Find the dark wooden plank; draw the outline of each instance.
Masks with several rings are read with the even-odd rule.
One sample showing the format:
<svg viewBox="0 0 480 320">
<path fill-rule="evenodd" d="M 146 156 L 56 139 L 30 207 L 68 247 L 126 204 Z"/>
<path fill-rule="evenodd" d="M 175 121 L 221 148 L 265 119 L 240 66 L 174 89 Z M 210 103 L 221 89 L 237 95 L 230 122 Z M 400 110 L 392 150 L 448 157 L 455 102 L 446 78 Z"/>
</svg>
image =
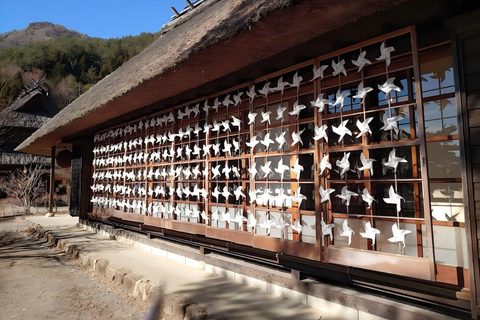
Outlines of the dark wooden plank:
<svg viewBox="0 0 480 320">
<path fill-rule="evenodd" d="M 473 147 L 472 146 L 470 150 L 471 154 L 471 160 L 472 164 L 480 164 L 480 147 L 476 146 Z"/>
<path fill-rule="evenodd" d="M 474 72 L 476 73 L 466 74 L 465 77 L 465 87 L 467 94 L 473 91 L 477 91 L 480 90 L 480 72 Z"/>
<path fill-rule="evenodd" d="M 478 45 L 480 42 L 480 37 L 473 37 L 471 38 L 465 39 L 462 43 L 462 51 L 464 55 L 464 57 L 480 54 L 480 46 Z"/>
<path fill-rule="evenodd" d="M 471 146 L 480 146 L 480 139 L 475 139 L 475 137 L 480 137 L 480 128 L 476 127 L 477 128 L 470 128 L 469 133 L 470 131 L 470 138 L 471 136 L 470 142 Z"/>
<path fill-rule="evenodd" d="M 480 182 L 480 165 L 474 165 L 472 166 L 473 180 L 475 182 Z"/>
<path fill-rule="evenodd" d="M 80 219 L 88 219 L 88 214 L 90 210 L 91 205 L 90 200 L 90 186 L 92 174 L 93 146 L 93 139 L 81 139 L 81 158 L 82 163 L 81 165 L 82 169 L 80 185 Z"/>
<path fill-rule="evenodd" d="M 465 58 L 464 61 L 464 66 L 465 74 L 470 74 L 478 72 L 480 72 L 480 54 L 476 54 Z"/>
<path fill-rule="evenodd" d="M 479 220 L 480 222 L 480 202 L 475 202 L 475 210 L 476 220 Z"/>
<path fill-rule="evenodd" d="M 470 109 L 475 109 L 479 108 L 480 110 L 480 90 L 476 90 L 478 91 L 473 91 L 468 93 L 466 96 L 467 104 L 467 108 Z"/>
<path fill-rule="evenodd" d="M 480 109 L 473 109 L 468 111 L 468 120 L 470 128 L 475 127 L 480 127 Z M 480 78 L 480 75 L 479 76 Z"/>
<path fill-rule="evenodd" d="M 480 183 L 474 183 L 474 200 L 476 201 L 480 201 Z"/>
</svg>

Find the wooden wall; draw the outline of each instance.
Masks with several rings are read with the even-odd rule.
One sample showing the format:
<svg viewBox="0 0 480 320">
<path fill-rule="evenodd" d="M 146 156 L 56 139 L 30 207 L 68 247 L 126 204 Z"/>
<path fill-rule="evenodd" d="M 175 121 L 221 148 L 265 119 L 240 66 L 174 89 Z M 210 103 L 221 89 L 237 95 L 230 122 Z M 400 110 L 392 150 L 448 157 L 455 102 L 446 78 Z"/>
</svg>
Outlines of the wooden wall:
<svg viewBox="0 0 480 320">
<path fill-rule="evenodd" d="M 465 195 L 464 202 L 466 210 L 466 226 L 470 260 L 469 264 L 470 274 L 471 301 L 472 311 L 472 318 L 478 319 L 480 300 L 479 266 L 480 230 L 480 10 L 451 19 L 446 23 L 452 28 L 452 41 L 456 63 L 455 67 L 456 77 L 456 92 L 458 104 L 458 112 L 461 131 L 461 155 L 463 164 L 462 181 Z"/>
</svg>

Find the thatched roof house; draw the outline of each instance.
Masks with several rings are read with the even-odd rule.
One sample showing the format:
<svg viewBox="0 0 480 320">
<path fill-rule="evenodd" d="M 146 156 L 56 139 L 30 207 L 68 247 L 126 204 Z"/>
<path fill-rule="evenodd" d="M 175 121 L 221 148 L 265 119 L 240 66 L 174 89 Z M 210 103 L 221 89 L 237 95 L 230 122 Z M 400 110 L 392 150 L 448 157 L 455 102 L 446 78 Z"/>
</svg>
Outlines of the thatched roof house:
<svg viewBox="0 0 480 320">
<path fill-rule="evenodd" d="M 10 170 L 19 166 L 28 165 L 34 163 L 47 164 L 48 160 L 47 157 L 15 152 L 14 149 L 35 131 L 47 123 L 59 111 L 55 104 L 46 91 L 41 86 L 41 82 L 35 82 L 29 88 L 22 92 L 18 98 L 7 107 L 0 111 L 0 130 L 2 138 L 2 143 L 0 146 L 0 162 L 1 170 Z"/>
<path fill-rule="evenodd" d="M 163 107 L 210 92 L 212 88 L 211 82 L 223 78 L 222 84 L 226 87 L 236 84 L 241 79 L 255 78 L 264 68 L 279 68 L 283 65 L 288 65 L 288 61 L 268 60 L 279 53 L 366 17 L 374 15 L 408 1 L 402 0 L 367 0 L 355 1 L 347 4 L 337 1 L 297 1 L 289 0 L 267 1 L 232 0 L 226 1 L 213 0 L 203 3 L 189 14 L 165 26 L 160 37 L 150 46 L 102 80 L 60 112 L 50 123 L 39 130 L 18 147 L 18 151 L 47 155 L 51 146 L 61 140 L 68 140 L 106 125 L 115 123 L 128 118 L 128 114 L 161 101 Z M 319 50 L 327 52 L 332 43 L 322 43 Z M 301 55 L 312 56 L 318 52 L 305 53 Z M 356 36 L 352 35 L 351 41 L 361 40 Z M 255 62 L 259 68 L 251 67 Z M 235 72 L 237 77 L 228 76 Z"/>
<path fill-rule="evenodd" d="M 41 155 L 55 154 L 56 148 L 72 147 L 72 193 L 70 210 L 84 222 L 96 220 L 163 238 L 178 239 L 202 250 L 195 258 L 206 262 L 205 251 L 214 250 L 219 254 L 246 258 L 275 267 L 291 270 L 296 279 L 277 278 L 266 271 L 233 266 L 251 276 L 331 302 L 340 301 L 353 312 L 371 313 L 384 318 L 419 318 L 414 312 L 406 317 L 398 305 L 373 302 L 360 295 L 339 293 L 333 284 L 315 290 L 301 280 L 302 274 L 394 296 L 449 313 L 478 319 L 480 307 L 479 239 L 480 219 L 480 145 L 475 137 L 480 133 L 480 2 L 471 0 L 369 0 L 347 1 L 325 0 L 205 0 L 166 25 L 156 41 L 78 98 L 17 147 L 18 151 Z M 264 174 L 256 174 L 259 165 Z"/>
</svg>

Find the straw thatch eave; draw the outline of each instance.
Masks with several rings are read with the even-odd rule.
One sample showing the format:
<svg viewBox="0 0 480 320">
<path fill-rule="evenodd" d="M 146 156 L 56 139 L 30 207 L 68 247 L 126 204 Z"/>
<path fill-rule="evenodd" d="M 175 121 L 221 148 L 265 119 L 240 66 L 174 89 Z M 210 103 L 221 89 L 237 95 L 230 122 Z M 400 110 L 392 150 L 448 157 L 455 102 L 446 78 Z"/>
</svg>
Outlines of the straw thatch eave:
<svg viewBox="0 0 480 320">
<path fill-rule="evenodd" d="M 347 4 L 333 0 L 280 0 L 274 1 L 221 0 L 208 2 L 204 8 L 181 23 L 167 27 L 168 31 L 140 54 L 133 58 L 73 102 L 16 149 L 25 152 L 48 155 L 48 148 L 56 144 L 66 137 L 71 136 L 115 118 L 177 95 L 215 80 L 300 44 L 362 18 L 385 10 L 404 1 L 372 0 L 360 0 Z"/>
</svg>

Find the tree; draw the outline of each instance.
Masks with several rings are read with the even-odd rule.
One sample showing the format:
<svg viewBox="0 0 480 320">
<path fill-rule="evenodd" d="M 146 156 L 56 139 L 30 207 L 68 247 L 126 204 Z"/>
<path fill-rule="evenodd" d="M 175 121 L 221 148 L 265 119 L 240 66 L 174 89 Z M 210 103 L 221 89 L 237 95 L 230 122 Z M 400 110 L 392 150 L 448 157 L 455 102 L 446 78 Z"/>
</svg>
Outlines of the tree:
<svg viewBox="0 0 480 320">
<path fill-rule="evenodd" d="M 44 165 L 30 165 L 28 168 L 24 167 L 23 170 L 19 169 L 13 172 L 8 176 L 0 179 L 0 190 L 4 192 L 9 196 L 15 198 L 20 206 L 23 207 L 25 214 L 30 214 L 30 211 L 32 203 L 40 194 L 40 188 L 42 184 L 42 176 L 44 172 Z"/>
</svg>

